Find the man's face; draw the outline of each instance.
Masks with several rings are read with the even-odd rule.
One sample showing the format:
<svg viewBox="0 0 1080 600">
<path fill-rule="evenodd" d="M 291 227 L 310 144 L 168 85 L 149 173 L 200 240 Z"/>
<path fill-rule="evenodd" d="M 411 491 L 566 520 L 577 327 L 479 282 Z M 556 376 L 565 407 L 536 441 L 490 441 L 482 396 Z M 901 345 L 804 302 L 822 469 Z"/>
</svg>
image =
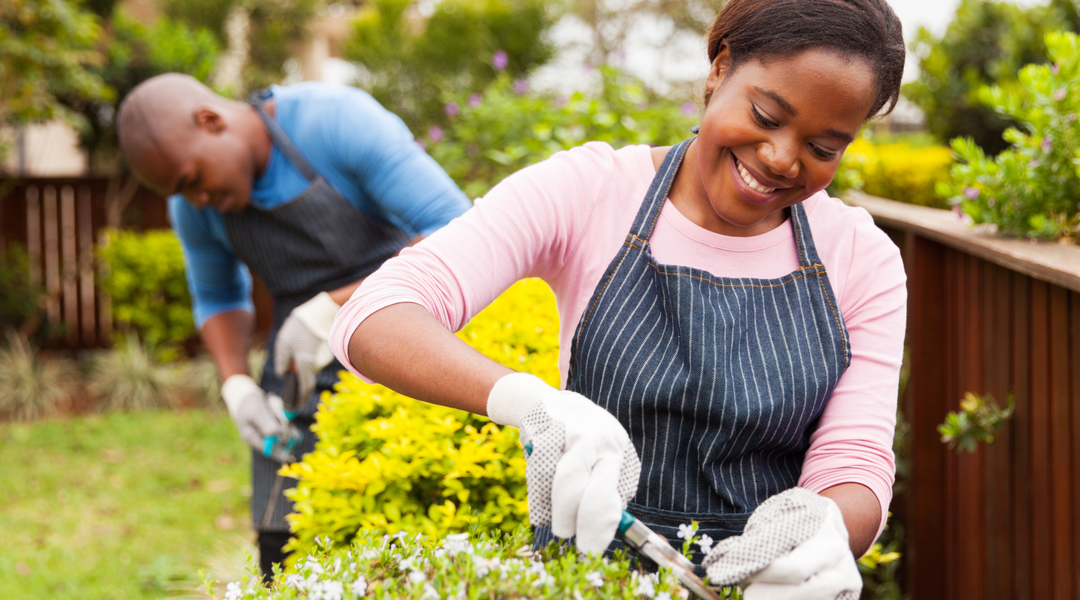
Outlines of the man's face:
<svg viewBox="0 0 1080 600">
<path fill-rule="evenodd" d="M 149 151 L 138 157 L 128 157 L 129 161 L 145 185 L 161 195 L 181 194 L 196 208 L 212 207 L 221 212 L 233 212 L 243 210 L 250 202 L 250 196 L 256 172 L 254 158 L 249 147 L 229 128 L 208 127 L 200 125 L 186 133 L 171 135 L 166 130 L 157 136 L 160 141 Z"/>
</svg>

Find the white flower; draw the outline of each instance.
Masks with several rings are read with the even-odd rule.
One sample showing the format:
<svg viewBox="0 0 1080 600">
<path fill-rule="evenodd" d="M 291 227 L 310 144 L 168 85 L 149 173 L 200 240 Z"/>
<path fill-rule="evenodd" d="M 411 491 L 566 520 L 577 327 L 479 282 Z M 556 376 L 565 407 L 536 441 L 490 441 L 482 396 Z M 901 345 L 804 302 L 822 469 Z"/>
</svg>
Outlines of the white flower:
<svg viewBox="0 0 1080 600">
<path fill-rule="evenodd" d="M 440 595 L 436 589 L 429 583 L 424 583 L 424 589 L 422 598 L 425 600 L 440 600 Z"/>
<path fill-rule="evenodd" d="M 310 596 L 314 600 L 342 600 L 344 589 L 340 581 L 325 581 L 316 583 L 312 587 Z"/>
<path fill-rule="evenodd" d="M 402 530 L 394 534 L 393 534 L 392 538 L 395 539 L 399 540 L 404 538 L 408 535 L 406 531 Z"/>
<path fill-rule="evenodd" d="M 462 552 L 467 552 L 471 553 L 472 546 L 468 541 L 468 533 L 460 533 L 446 536 L 443 542 L 443 548 L 452 556 Z"/>
<path fill-rule="evenodd" d="M 416 584 L 421 582 L 426 581 L 426 576 L 423 571 L 418 570 L 414 570 L 409 573 L 407 577 L 411 583 Z"/>
<path fill-rule="evenodd" d="M 224 600 L 239 600 L 243 593 L 240 586 L 237 582 L 232 582 L 227 585 L 226 592 L 224 596 Z"/>
<path fill-rule="evenodd" d="M 703 534 L 699 539 L 698 543 L 703 553 L 708 554 L 711 550 L 713 543 L 713 539 L 709 536 Z"/>
<path fill-rule="evenodd" d="M 672 595 L 668 592 L 660 592 L 655 596 L 655 600 L 672 600 Z"/>
<path fill-rule="evenodd" d="M 306 585 L 306 581 L 301 575 L 297 574 L 291 574 L 286 577 L 285 584 L 287 586 L 291 586 L 299 590 L 305 589 Z"/>
<path fill-rule="evenodd" d="M 648 577 L 643 577 L 637 578 L 635 572 L 636 585 L 634 591 L 634 595 L 642 595 L 649 598 L 653 598 L 655 591 L 653 580 Z"/>
<path fill-rule="evenodd" d="M 410 556 L 401 560 L 398 565 L 398 568 L 403 571 L 409 570 L 413 569 L 415 557 L 414 556 Z"/>
<path fill-rule="evenodd" d="M 677 536 L 682 539 L 689 540 L 693 537 L 697 529 L 696 525 L 690 524 L 679 524 L 679 531 Z"/>
<path fill-rule="evenodd" d="M 368 584 L 367 580 L 362 576 L 360 576 L 351 584 L 350 589 L 351 592 L 359 596 L 364 596 L 367 590 Z"/>
<path fill-rule="evenodd" d="M 604 583 L 602 573 L 595 571 L 585 575 L 585 579 L 594 587 L 602 587 Z"/>
</svg>

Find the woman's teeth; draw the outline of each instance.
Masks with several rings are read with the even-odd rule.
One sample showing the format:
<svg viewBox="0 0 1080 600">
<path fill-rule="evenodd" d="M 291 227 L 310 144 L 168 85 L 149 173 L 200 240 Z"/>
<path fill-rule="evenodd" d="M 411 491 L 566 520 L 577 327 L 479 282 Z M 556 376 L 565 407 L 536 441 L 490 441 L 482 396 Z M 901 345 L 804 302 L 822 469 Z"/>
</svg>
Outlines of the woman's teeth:
<svg viewBox="0 0 1080 600">
<path fill-rule="evenodd" d="M 736 163 L 737 169 L 743 180 L 750 188 L 763 193 L 773 193 L 778 188 L 772 188 L 766 187 L 759 183 L 743 166 L 736 158 Z"/>
</svg>

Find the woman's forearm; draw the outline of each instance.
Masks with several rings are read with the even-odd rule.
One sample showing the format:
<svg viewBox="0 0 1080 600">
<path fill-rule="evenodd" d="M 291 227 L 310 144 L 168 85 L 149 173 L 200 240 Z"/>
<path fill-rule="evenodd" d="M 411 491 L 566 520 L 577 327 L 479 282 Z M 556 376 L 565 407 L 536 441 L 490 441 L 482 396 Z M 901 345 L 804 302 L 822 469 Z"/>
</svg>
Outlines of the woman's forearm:
<svg viewBox="0 0 1080 600">
<path fill-rule="evenodd" d="M 866 553 L 875 540 L 882 514 L 880 505 L 876 495 L 868 488 L 858 483 L 845 483 L 823 490 L 820 495 L 830 498 L 838 505 L 849 533 L 849 545 L 854 556 L 859 557 Z"/>
<path fill-rule="evenodd" d="M 348 352 L 351 363 L 368 377 L 402 394 L 425 401 L 485 415 L 488 394 L 497 380 L 512 371 L 484 356 L 460 340 L 422 306 L 410 303 L 401 303 L 388 306 L 370 315 L 359 325 L 350 338 Z"/>
</svg>

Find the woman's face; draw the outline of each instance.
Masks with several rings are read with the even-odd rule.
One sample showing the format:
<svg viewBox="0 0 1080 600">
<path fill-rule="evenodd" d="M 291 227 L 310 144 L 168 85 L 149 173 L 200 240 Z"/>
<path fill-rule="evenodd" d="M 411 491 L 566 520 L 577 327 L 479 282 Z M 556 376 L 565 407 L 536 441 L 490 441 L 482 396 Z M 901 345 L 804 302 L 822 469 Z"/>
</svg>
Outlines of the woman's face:
<svg viewBox="0 0 1080 600">
<path fill-rule="evenodd" d="M 845 148 L 853 140 L 874 102 L 873 72 L 863 59 L 844 57 L 832 50 L 812 49 L 786 57 L 748 61 L 731 74 L 726 47 L 715 59 L 706 86 L 711 95 L 698 136 L 690 150 L 689 185 L 681 185 L 673 192 L 688 194 L 681 202 L 691 202 L 687 216 L 707 229 L 727 235 L 744 236 L 757 235 L 780 225 L 786 217 L 783 209 L 802 201 L 826 187 L 834 176 Z"/>
</svg>

